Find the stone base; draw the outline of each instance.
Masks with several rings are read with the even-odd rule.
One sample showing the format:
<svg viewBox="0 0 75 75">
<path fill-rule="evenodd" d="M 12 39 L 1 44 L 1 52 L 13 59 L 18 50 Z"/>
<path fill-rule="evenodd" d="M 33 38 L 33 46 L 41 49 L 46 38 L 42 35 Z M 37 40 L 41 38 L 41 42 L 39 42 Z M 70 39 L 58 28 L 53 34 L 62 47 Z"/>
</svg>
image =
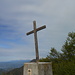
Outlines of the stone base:
<svg viewBox="0 0 75 75">
<path fill-rule="evenodd" d="M 50 62 L 42 62 L 34 63 L 36 62 L 32 62 L 30 63 L 26 63 L 24 64 L 24 68 L 23 75 L 52 75 L 52 63 Z"/>
</svg>

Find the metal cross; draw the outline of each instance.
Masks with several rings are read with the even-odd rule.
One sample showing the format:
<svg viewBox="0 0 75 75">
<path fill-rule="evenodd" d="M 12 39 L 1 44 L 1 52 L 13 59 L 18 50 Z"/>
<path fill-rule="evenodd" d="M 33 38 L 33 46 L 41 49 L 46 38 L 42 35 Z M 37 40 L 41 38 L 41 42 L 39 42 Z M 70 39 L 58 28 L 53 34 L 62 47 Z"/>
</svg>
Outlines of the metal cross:
<svg viewBox="0 0 75 75">
<path fill-rule="evenodd" d="M 36 57 L 36 62 L 40 61 L 39 60 L 39 56 L 38 45 L 37 35 L 37 31 L 41 30 L 47 27 L 45 26 L 47 25 L 41 26 L 43 27 L 36 28 L 36 21 L 33 21 L 33 28 L 35 29 L 25 34 L 27 35 L 31 35 L 30 34 L 34 33 L 34 37 L 35 45 Z"/>
</svg>

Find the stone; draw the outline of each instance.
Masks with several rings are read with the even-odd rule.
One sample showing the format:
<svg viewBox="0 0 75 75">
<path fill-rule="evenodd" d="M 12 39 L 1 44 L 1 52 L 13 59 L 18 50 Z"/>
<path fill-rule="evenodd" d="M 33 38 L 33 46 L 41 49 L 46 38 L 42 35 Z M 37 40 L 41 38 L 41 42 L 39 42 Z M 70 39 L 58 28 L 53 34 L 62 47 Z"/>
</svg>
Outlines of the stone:
<svg viewBox="0 0 75 75">
<path fill-rule="evenodd" d="M 24 68 L 23 75 L 53 75 L 52 72 L 52 62 L 42 62 L 34 63 L 36 62 L 32 62 L 30 63 L 26 63 L 24 64 Z"/>
</svg>

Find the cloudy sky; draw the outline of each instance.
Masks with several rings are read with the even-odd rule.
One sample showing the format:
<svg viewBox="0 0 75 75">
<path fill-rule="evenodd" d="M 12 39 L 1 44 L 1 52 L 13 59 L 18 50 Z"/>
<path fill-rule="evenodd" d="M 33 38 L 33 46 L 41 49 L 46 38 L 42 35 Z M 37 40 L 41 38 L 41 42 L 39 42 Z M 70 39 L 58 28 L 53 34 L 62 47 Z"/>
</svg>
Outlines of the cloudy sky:
<svg viewBox="0 0 75 75">
<path fill-rule="evenodd" d="M 45 57 L 47 56 L 49 51 L 52 48 L 50 47 L 54 47 L 59 51 L 60 51 L 67 37 L 67 34 L 72 31 L 75 32 L 75 0 L 0 0 L 0 61 L 20 60 L 29 59 L 34 59 L 35 57 L 35 52 L 34 39 L 34 35 L 32 34 L 28 36 L 25 34 L 28 32 L 32 30 L 33 30 L 33 21 L 36 20 L 37 26 L 37 28 L 41 26 L 46 25 L 46 29 L 42 29 L 44 30 L 38 32 L 38 37 L 39 51 L 40 59 L 41 57 Z"/>
</svg>

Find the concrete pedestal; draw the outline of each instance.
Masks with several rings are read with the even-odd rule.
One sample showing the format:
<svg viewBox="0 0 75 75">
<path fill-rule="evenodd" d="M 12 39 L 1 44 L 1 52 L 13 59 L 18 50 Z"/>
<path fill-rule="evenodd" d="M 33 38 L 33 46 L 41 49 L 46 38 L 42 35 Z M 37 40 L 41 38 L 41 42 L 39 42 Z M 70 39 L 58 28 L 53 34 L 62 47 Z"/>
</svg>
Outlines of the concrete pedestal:
<svg viewBox="0 0 75 75">
<path fill-rule="evenodd" d="M 36 63 L 32 62 L 34 63 L 26 63 L 24 64 L 24 68 L 23 75 L 52 75 L 52 63 L 48 62 L 40 62 Z"/>
</svg>

